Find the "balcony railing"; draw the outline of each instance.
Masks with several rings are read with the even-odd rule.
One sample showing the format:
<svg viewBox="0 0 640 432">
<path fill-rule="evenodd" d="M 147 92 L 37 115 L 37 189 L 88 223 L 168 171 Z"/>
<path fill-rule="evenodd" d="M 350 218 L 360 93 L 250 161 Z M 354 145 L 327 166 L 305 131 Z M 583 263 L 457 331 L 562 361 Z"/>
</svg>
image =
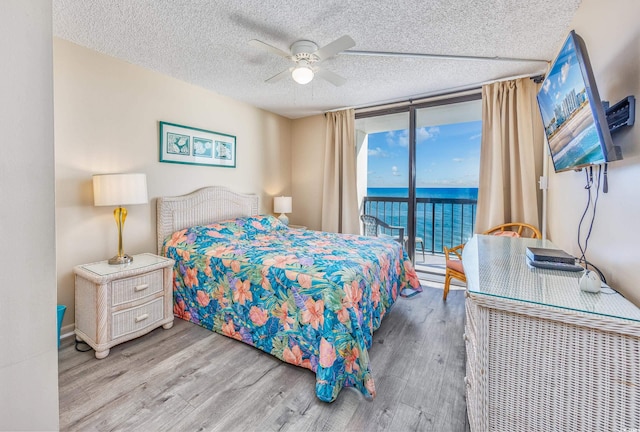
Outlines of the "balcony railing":
<svg viewBox="0 0 640 432">
<path fill-rule="evenodd" d="M 443 246 L 454 246 L 465 242 L 473 235 L 476 215 L 477 200 L 469 199 L 427 198 L 416 198 L 416 231 L 415 236 L 423 240 L 426 252 L 433 254 L 443 253 Z M 403 226 L 407 234 L 408 198 L 388 197 L 365 197 L 363 204 L 364 214 L 372 215 L 391 225 Z M 417 247 L 420 248 L 420 244 L 416 242 Z"/>
</svg>

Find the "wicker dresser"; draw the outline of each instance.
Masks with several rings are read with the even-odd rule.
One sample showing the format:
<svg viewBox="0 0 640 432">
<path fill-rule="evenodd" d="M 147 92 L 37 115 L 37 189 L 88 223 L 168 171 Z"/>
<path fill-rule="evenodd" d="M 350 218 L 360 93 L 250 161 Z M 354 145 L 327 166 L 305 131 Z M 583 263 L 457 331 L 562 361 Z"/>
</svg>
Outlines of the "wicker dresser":
<svg viewBox="0 0 640 432">
<path fill-rule="evenodd" d="M 577 284 L 582 273 L 531 268 L 525 263 L 526 246 L 554 247 L 549 241 L 478 235 L 465 246 L 463 258 L 467 279 L 465 336 L 467 357 L 466 374 L 467 410 L 472 431 L 640 431 L 640 309 L 607 287 L 597 294 L 582 292 Z"/>
<path fill-rule="evenodd" d="M 101 359 L 108 355 L 111 347 L 143 335 L 160 326 L 169 329 L 173 324 L 173 260 L 151 254 L 133 255 L 133 262 L 122 265 L 109 265 L 106 261 L 76 266 L 74 270 L 75 275 L 75 335 L 94 348 L 96 358 Z"/>
</svg>

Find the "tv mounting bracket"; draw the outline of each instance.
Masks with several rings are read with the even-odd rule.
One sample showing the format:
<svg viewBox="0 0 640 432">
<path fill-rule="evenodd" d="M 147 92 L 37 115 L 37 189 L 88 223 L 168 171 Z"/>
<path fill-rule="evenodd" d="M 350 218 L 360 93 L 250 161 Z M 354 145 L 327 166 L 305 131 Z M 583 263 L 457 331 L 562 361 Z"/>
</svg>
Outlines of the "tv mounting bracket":
<svg viewBox="0 0 640 432">
<path fill-rule="evenodd" d="M 609 107 L 609 101 L 601 101 L 605 110 L 606 117 L 609 129 L 612 134 L 625 126 L 631 126 L 634 124 L 635 114 L 635 98 L 632 94 L 614 105 Z"/>
</svg>

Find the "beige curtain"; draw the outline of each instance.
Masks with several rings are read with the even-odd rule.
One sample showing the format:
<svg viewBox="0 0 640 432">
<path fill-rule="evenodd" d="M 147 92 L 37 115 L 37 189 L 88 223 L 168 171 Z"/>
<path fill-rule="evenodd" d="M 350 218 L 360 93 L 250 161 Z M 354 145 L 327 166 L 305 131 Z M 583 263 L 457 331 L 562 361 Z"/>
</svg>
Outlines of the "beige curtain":
<svg viewBox="0 0 640 432">
<path fill-rule="evenodd" d="M 542 172 L 543 128 L 536 101 L 538 86 L 530 77 L 484 85 L 482 91 L 482 135 L 480 165 L 480 173 L 476 225 L 476 232 L 481 232 L 500 224 L 510 222 L 523 222 L 531 224 L 539 228 L 541 195 L 538 186 L 538 180 Z"/>
<path fill-rule="evenodd" d="M 329 232 L 350 233 L 355 234 L 359 233 L 359 221 L 356 180 L 355 113 L 353 109 L 349 109 L 341 111 L 326 113 L 326 140 L 324 166 L 324 176 L 322 206 L 322 230 Z"/>
</svg>

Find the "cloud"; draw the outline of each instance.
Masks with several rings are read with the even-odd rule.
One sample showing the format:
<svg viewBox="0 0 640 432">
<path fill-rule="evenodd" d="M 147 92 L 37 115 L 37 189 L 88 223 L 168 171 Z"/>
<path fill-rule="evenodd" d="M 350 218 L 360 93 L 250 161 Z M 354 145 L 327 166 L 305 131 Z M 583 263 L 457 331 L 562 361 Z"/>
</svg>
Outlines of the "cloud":
<svg viewBox="0 0 640 432">
<path fill-rule="evenodd" d="M 565 83 L 569 73 L 570 66 L 568 62 L 562 65 L 561 70 L 560 82 L 563 83 Z"/>
<path fill-rule="evenodd" d="M 453 158 L 452 161 L 458 163 L 462 162 L 465 159 L 459 158 Z"/>
<path fill-rule="evenodd" d="M 388 146 L 391 147 L 397 146 L 406 148 L 409 147 L 409 130 L 405 129 L 398 131 L 389 131 L 385 136 Z M 430 139 L 433 138 L 440 133 L 440 128 L 436 127 L 431 127 L 429 128 L 424 127 L 416 129 L 416 142 L 421 143 Z"/>
<path fill-rule="evenodd" d="M 555 95 L 555 99 L 558 100 L 559 100 L 561 96 L 560 92 L 557 92 Z"/>
<path fill-rule="evenodd" d="M 395 131 L 388 131 L 385 136 L 386 138 L 386 142 L 388 146 L 392 146 L 395 145 Z"/>
<path fill-rule="evenodd" d="M 543 85 L 542 88 L 546 95 L 547 92 L 548 94 L 551 84 L 551 80 L 545 80 Z"/>
<path fill-rule="evenodd" d="M 476 134 L 469 137 L 469 140 L 475 140 L 479 138 L 481 138 L 482 134 L 480 133 L 478 134 Z"/>
<path fill-rule="evenodd" d="M 438 127 L 429 127 L 431 128 L 421 127 L 423 128 L 418 128 L 416 132 L 416 137 L 417 143 L 421 143 L 438 135 L 440 131 Z"/>
<path fill-rule="evenodd" d="M 399 146 L 407 149 L 409 142 L 409 132 L 406 128 L 405 130 L 393 131 L 388 131 L 385 136 L 388 147 Z M 439 134 L 439 127 L 431 127 L 429 128 L 423 127 L 416 130 L 416 137 L 417 143 L 421 143 L 425 141 L 434 137 Z"/>
<path fill-rule="evenodd" d="M 378 157 L 385 158 L 389 156 L 388 153 L 383 150 L 379 147 L 377 147 L 374 149 L 369 148 L 368 151 L 368 156 L 373 157 Z"/>
<path fill-rule="evenodd" d="M 399 176 L 401 175 L 399 171 L 398 170 L 397 166 L 392 166 L 391 171 L 392 169 L 392 175 L 395 176 Z"/>
<path fill-rule="evenodd" d="M 403 131 L 398 138 L 398 144 L 402 147 L 407 148 L 409 139 L 407 131 Z"/>
<path fill-rule="evenodd" d="M 390 131 L 386 133 L 386 141 L 388 146 L 392 147 L 397 145 L 401 147 L 408 147 L 408 130 L 404 130 L 400 131 Z"/>
<path fill-rule="evenodd" d="M 404 148 L 408 147 L 408 140 L 409 142 L 408 135 L 408 131 L 406 130 L 402 130 L 398 135 L 397 139 L 397 143 L 400 147 L 404 147 Z"/>
</svg>

